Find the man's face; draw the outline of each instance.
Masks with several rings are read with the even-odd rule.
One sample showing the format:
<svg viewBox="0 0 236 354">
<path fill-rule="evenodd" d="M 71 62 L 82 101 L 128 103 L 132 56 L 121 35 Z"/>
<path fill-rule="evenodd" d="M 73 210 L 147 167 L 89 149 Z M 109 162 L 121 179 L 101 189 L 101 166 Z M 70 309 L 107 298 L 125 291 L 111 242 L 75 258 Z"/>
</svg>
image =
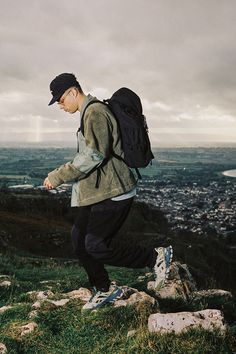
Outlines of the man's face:
<svg viewBox="0 0 236 354">
<path fill-rule="evenodd" d="M 76 88 L 68 88 L 70 89 L 66 90 L 59 100 L 58 103 L 60 107 L 60 109 L 62 109 L 66 112 L 73 114 L 74 113 L 78 110 L 78 106 L 76 98 L 77 96 L 77 92 Z"/>
</svg>

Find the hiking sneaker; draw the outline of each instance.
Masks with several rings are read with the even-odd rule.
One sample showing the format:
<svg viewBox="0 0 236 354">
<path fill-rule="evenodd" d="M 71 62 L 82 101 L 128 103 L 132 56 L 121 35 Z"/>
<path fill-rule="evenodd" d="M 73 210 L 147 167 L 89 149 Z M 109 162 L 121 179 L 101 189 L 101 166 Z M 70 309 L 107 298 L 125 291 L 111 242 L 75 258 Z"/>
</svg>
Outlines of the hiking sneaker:
<svg viewBox="0 0 236 354">
<path fill-rule="evenodd" d="M 94 310 L 104 306 L 112 303 L 116 300 L 120 298 L 123 294 L 124 292 L 122 288 L 118 287 L 115 285 L 111 285 L 108 292 L 97 291 L 90 299 L 82 308 L 82 312 L 84 310 Z"/>
<path fill-rule="evenodd" d="M 165 248 L 163 247 L 155 248 L 156 253 L 157 251 L 157 256 L 153 271 L 155 275 L 155 290 L 159 290 L 163 287 L 165 283 L 168 278 L 170 267 L 173 255 L 173 251 L 172 246 L 169 246 Z"/>
</svg>

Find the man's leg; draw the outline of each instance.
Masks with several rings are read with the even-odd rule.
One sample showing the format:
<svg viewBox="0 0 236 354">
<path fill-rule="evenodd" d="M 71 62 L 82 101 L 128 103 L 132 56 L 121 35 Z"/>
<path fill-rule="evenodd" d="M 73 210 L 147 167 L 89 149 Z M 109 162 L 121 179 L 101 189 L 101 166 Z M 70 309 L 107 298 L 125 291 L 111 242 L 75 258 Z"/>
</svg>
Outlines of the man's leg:
<svg viewBox="0 0 236 354">
<path fill-rule="evenodd" d="M 72 243 L 74 251 L 77 256 L 84 267 L 88 275 L 89 280 L 92 286 L 96 287 L 97 290 L 104 291 L 108 291 L 110 284 L 110 282 L 107 271 L 105 269 L 103 263 L 89 255 L 85 248 L 85 239 L 87 232 L 87 226 L 89 221 L 91 210 L 91 206 L 84 207 L 79 207 L 78 215 L 72 228 L 71 237 L 72 235 Z"/>
<path fill-rule="evenodd" d="M 156 256 L 156 252 L 151 248 L 142 247 L 134 243 L 130 244 L 122 243 L 114 237 L 122 226 L 128 215 L 134 198 L 132 198 L 121 201 L 113 201 L 109 199 L 95 204 L 91 208 L 91 212 L 89 218 L 87 229 L 87 234 L 85 238 L 85 246 L 87 253 L 97 260 L 103 263 L 116 266 L 121 266 L 133 268 L 142 268 L 154 264 Z"/>
<path fill-rule="evenodd" d="M 141 268 L 147 266 L 152 268 L 155 267 L 155 273 L 159 272 L 161 275 L 165 275 L 161 279 L 162 284 L 165 281 L 172 255 L 167 260 L 166 253 L 160 259 L 159 255 L 160 247 L 158 251 L 154 249 L 149 249 L 139 246 L 135 243 L 128 245 L 114 240 L 114 237 L 122 226 L 129 213 L 133 199 L 128 199 L 119 202 L 110 200 L 106 200 L 92 205 L 87 226 L 87 233 L 85 237 L 85 249 L 90 256 L 95 260 L 108 264 L 118 266 L 122 266 L 136 268 Z M 114 301 L 123 295 L 123 289 L 115 286 L 111 286 L 108 292 L 99 291 L 92 296 L 90 300 L 83 306 L 82 311 L 96 309 Z M 96 286 L 98 289 L 103 287 L 102 279 L 98 279 L 97 274 L 94 274 Z M 161 272 L 158 271 L 161 267 Z"/>
</svg>

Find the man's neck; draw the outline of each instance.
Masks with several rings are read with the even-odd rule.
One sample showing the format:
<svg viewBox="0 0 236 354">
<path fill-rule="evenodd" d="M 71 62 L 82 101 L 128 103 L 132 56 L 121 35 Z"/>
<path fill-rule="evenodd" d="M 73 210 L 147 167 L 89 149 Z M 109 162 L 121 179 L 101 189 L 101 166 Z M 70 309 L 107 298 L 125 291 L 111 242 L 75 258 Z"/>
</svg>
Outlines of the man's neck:
<svg viewBox="0 0 236 354">
<path fill-rule="evenodd" d="M 81 111 L 81 109 L 84 101 L 86 97 L 87 96 L 83 93 L 79 93 L 78 97 L 77 95 L 78 99 L 78 109 L 80 113 Z"/>
</svg>

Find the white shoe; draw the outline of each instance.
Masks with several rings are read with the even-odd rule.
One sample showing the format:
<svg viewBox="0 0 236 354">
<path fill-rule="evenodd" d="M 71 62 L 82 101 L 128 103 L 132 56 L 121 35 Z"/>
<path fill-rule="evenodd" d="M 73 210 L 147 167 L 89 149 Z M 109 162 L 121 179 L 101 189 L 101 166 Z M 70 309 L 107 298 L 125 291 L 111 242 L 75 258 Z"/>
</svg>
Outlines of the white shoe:
<svg viewBox="0 0 236 354">
<path fill-rule="evenodd" d="M 123 295 L 124 292 L 122 288 L 118 287 L 115 285 L 111 285 L 108 292 L 97 291 L 90 299 L 82 308 L 82 312 L 84 310 L 93 310 L 104 306 L 108 304 L 112 303 Z"/>
<path fill-rule="evenodd" d="M 173 256 L 173 251 L 172 246 L 169 246 L 165 248 L 163 247 L 155 248 L 157 255 L 156 261 L 153 269 L 155 276 L 155 290 L 159 290 L 164 286 L 166 281 L 168 278 L 169 274 L 170 266 Z"/>
</svg>

